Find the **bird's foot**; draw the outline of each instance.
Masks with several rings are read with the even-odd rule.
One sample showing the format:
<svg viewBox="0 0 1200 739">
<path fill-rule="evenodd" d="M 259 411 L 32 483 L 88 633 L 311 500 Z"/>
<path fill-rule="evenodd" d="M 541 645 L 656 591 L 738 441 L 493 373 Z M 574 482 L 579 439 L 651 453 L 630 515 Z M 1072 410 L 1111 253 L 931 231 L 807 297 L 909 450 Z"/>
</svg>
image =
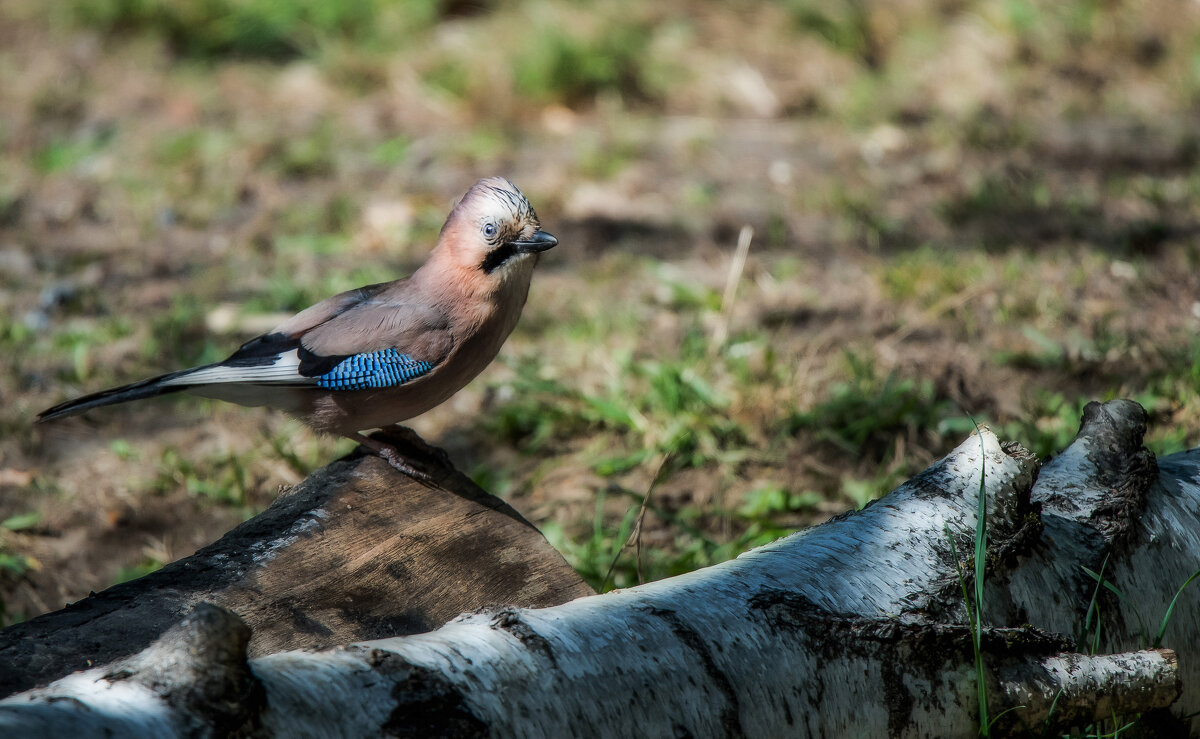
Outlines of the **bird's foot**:
<svg viewBox="0 0 1200 739">
<path fill-rule="evenodd" d="M 421 482 L 432 485 L 434 481 L 430 475 L 412 466 L 398 454 L 394 448 L 385 446 L 377 453 L 395 469 Z"/>
<path fill-rule="evenodd" d="M 388 462 L 393 468 L 423 483 L 433 485 L 434 480 L 429 474 L 414 467 L 402 456 L 398 449 L 393 446 L 356 433 L 352 438 L 365 447 Z"/>
<path fill-rule="evenodd" d="M 431 458 L 443 467 L 452 468 L 453 465 L 446 451 L 440 447 L 430 444 L 412 429 L 400 424 L 394 424 L 380 429 L 384 435 L 398 439 L 412 446 L 420 453 Z"/>
</svg>

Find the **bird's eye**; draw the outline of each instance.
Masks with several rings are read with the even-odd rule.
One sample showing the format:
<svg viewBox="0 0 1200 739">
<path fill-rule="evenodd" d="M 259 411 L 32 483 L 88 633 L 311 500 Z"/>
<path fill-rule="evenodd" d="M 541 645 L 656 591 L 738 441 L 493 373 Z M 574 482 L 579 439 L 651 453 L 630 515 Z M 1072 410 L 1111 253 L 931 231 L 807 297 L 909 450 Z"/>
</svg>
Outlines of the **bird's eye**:
<svg viewBox="0 0 1200 739">
<path fill-rule="evenodd" d="M 486 223 L 483 228 L 483 233 L 488 239 L 495 237 L 498 231 L 497 226 L 493 223 Z"/>
</svg>

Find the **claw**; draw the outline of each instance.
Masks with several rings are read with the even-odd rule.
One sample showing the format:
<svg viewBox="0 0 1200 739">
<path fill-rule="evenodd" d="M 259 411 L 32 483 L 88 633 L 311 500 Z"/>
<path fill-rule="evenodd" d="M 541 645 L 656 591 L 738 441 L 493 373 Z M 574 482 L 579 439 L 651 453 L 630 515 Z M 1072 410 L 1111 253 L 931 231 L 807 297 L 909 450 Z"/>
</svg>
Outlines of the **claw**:
<svg viewBox="0 0 1200 739">
<path fill-rule="evenodd" d="M 348 435 L 357 442 L 388 462 L 394 469 L 411 477 L 418 481 L 428 485 L 434 485 L 434 480 L 430 475 L 413 467 L 401 454 L 395 447 L 378 441 L 360 434 Z"/>
</svg>

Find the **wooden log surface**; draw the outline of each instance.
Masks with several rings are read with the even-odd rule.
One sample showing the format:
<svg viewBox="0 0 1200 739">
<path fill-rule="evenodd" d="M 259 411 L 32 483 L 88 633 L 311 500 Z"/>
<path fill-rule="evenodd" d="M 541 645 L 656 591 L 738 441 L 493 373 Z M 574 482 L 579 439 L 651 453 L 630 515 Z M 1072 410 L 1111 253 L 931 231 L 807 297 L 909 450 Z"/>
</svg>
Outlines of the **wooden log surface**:
<svg viewBox="0 0 1200 739">
<path fill-rule="evenodd" d="M 318 648 L 358 641 L 430 631 L 462 613 L 494 605 L 545 606 L 559 604 L 594 592 L 533 526 L 505 502 L 490 495 L 450 465 L 443 452 L 425 444 L 410 430 L 397 428 L 376 436 L 397 446 L 414 465 L 431 475 L 427 485 L 395 470 L 379 457 L 358 451 L 319 470 L 280 497 L 270 507 L 211 545 L 142 578 L 109 588 L 62 609 L 0 631 L 0 695 L 6 695 L 139 652 L 205 601 L 236 613 L 250 627 L 249 654 L 255 656 L 289 649 Z"/>
</svg>

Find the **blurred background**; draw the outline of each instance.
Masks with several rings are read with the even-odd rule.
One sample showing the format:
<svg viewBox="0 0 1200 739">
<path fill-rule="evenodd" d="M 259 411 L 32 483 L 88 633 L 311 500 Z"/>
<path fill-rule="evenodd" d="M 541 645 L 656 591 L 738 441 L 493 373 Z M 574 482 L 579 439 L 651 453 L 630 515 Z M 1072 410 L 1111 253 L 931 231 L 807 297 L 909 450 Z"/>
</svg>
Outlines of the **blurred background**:
<svg viewBox="0 0 1200 739">
<path fill-rule="evenodd" d="M 120 407 L 33 429 L 35 412 L 74 395 L 220 358 L 288 313 L 338 291 L 407 274 L 423 261 L 451 204 L 479 176 L 506 175 L 523 189 L 561 245 L 541 259 L 522 322 L 495 364 L 453 400 L 411 424 L 483 485 L 528 515 L 596 587 L 623 586 L 704 566 L 878 497 L 962 441 L 978 420 L 1045 457 L 1068 444 L 1087 400 L 1132 396 L 1153 414 L 1147 444 L 1159 454 L 1200 444 L 1200 2 L 1089 0 L 520 1 L 388 0 L 4 0 L 0 7 L 0 620 L 10 624 L 157 568 L 215 539 L 352 444 L 318 437 L 280 414 L 182 396 Z M 640 569 L 631 548 L 615 560 L 657 475 L 641 534 Z M 743 268 L 734 253 L 744 226 L 754 230 Z"/>
</svg>

